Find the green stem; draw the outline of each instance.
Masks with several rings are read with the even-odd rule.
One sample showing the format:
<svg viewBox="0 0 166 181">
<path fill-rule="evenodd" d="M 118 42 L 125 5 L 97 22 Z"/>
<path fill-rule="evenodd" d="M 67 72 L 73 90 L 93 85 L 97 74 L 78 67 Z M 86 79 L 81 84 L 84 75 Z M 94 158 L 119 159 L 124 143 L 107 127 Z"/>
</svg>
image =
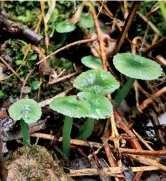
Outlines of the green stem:
<svg viewBox="0 0 166 181">
<path fill-rule="evenodd" d="M 116 108 L 119 108 L 120 105 L 125 98 L 128 94 L 132 87 L 136 79 L 130 78 L 128 78 L 128 79 L 124 86 L 120 89 L 115 97 L 115 100 Z"/>
<path fill-rule="evenodd" d="M 30 144 L 30 138 L 28 130 L 28 125 L 22 118 L 20 121 L 21 131 L 23 139 L 23 143 L 26 144 Z"/>
<path fill-rule="evenodd" d="M 66 155 L 68 158 L 70 155 L 70 136 L 72 128 L 73 118 L 66 116 L 65 116 L 63 129 L 62 133 L 63 141 L 62 145 L 63 149 L 63 151 Z"/>
<path fill-rule="evenodd" d="M 89 118 L 89 119 L 86 120 L 81 129 L 80 134 L 77 138 L 80 139 L 86 139 L 92 134 L 94 127 L 94 119 Z"/>
</svg>

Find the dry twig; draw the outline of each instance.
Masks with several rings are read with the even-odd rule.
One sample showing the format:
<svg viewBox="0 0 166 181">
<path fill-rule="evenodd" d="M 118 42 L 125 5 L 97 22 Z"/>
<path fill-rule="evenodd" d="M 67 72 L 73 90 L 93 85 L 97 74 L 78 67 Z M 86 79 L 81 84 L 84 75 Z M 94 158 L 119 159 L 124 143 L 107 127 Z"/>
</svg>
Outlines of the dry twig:
<svg viewBox="0 0 166 181">
<path fill-rule="evenodd" d="M 100 50 L 101 58 L 103 63 L 103 67 L 106 71 L 107 69 L 107 59 L 105 50 L 104 41 L 102 34 L 102 32 L 98 21 L 97 16 L 95 9 L 96 8 L 92 8 L 91 6 L 90 10 L 95 23 L 97 33 L 99 42 L 100 42 Z"/>
<path fill-rule="evenodd" d="M 117 167 L 103 168 L 103 173 L 104 171 L 105 175 L 112 176 L 116 176 L 124 171 L 138 172 L 143 171 L 147 171 L 158 170 L 158 167 L 154 166 L 143 166 L 141 167 L 135 167 L 125 168 Z M 70 173 L 68 175 L 72 177 L 81 176 L 86 176 L 99 175 L 99 173 L 97 169 L 91 168 L 89 169 L 74 170 L 70 170 Z"/>
<path fill-rule="evenodd" d="M 62 51 L 72 46 L 74 46 L 80 44 L 91 42 L 97 39 L 97 36 L 96 38 L 92 38 L 83 40 L 76 41 L 69 44 L 55 51 L 49 55 L 47 56 L 43 59 L 38 62 L 37 65 L 41 63 L 49 58 L 54 55 L 60 52 L 61 51 Z"/>
</svg>

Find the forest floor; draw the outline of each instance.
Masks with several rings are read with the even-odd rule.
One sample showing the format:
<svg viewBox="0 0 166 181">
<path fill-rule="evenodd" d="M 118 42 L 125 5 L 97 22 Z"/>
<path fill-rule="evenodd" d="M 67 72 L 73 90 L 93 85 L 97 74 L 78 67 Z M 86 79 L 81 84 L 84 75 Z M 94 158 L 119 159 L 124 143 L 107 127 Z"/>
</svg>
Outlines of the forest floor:
<svg viewBox="0 0 166 181">
<path fill-rule="evenodd" d="M 166 78 L 165 74 L 166 60 L 166 6 L 165 2 L 149 1 L 134 2 L 120 1 L 56 1 L 52 0 L 46 1 L 1 1 L 0 15 L 0 127 L 3 144 L 3 153 L 6 167 L 8 171 L 8 180 L 19 181 L 28 180 L 32 181 L 36 180 L 43 181 L 49 180 L 60 181 L 66 180 L 105 181 L 113 180 L 120 181 L 124 180 L 128 181 L 151 180 L 157 181 L 166 179 L 166 104 Z M 105 119 L 96 119 L 93 131 L 89 138 L 81 140 L 77 138 L 78 134 L 85 119 L 74 119 L 71 134 L 70 158 L 66 156 L 62 150 L 63 115 L 50 109 L 49 104 L 57 95 L 64 96 L 75 95 L 77 91 L 73 84 L 76 77 L 94 67 L 99 65 L 92 62 L 86 68 L 83 58 L 91 57 L 91 60 L 102 62 L 103 68 L 114 76 L 122 88 L 128 78 L 117 70 L 113 63 L 114 56 L 119 53 L 130 53 L 151 59 L 159 64 L 162 68 L 162 75 L 154 80 L 136 80 L 131 89 L 117 110 L 115 100 L 118 90 L 107 96 L 114 106 L 112 117 Z M 42 109 L 42 117 L 36 123 L 29 125 L 29 132 L 31 136 L 31 146 L 23 146 L 22 137 L 19 124 L 9 116 L 9 107 L 18 100 L 24 98 L 34 99 Z"/>
</svg>

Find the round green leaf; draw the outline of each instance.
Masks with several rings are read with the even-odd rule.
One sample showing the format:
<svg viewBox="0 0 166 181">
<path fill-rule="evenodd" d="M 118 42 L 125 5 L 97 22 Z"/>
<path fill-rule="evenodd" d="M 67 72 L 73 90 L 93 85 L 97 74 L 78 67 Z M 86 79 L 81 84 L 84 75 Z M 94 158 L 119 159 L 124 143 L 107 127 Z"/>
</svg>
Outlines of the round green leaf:
<svg viewBox="0 0 166 181">
<path fill-rule="evenodd" d="M 40 85 L 40 82 L 38 81 L 33 81 L 31 85 L 32 90 L 35 90 L 39 89 Z"/>
<path fill-rule="evenodd" d="M 10 106 L 9 111 L 10 117 L 14 120 L 18 120 L 23 119 L 27 124 L 31 124 L 35 122 L 40 119 L 41 115 L 41 109 L 37 102 L 32 99 L 21 99 L 15 103 L 14 104 Z"/>
<path fill-rule="evenodd" d="M 88 101 L 88 102 L 90 105 L 90 109 L 89 118 L 98 119 L 104 119 L 111 116 L 113 112 L 112 104 L 110 103 L 109 99 L 106 98 L 106 97 L 98 95 L 99 94 L 94 94 L 87 92 L 80 92 L 79 94 L 78 92 L 78 97 L 80 97 L 80 99 L 84 99 L 84 100 Z"/>
<path fill-rule="evenodd" d="M 0 90 L 0 99 L 5 98 L 6 95 L 5 95 L 4 91 Z"/>
<path fill-rule="evenodd" d="M 82 91 L 94 93 L 102 95 L 108 94 L 113 92 L 117 89 L 119 88 L 119 83 L 111 74 L 111 73 L 104 70 L 90 70 L 83 73 L 76 78 L 74 82 L 74 87 Z"/>
<path fill-rule="evenodd" d="M 59 33 L 64 33 L 73 32 L 71 31 L 75 30 L 76 26 L 72 24 L 70 24 L 66 21 L 60 21 L 62 22 L 57 23 L 55 27 L 56 31 Z"/>
<path fill-rule="evenodd" d="M 89 113 L 89 106 L 90 106 L 88 102 L 83 100 L 78 100 L 76 96 L 69 96 L 65 97 L 58 97 L 53 100 L 50 105 L 50 108 L 66 116 L 77 118 L 86 117 L 88 117 Z"/>
<path fill-rule="evenodd" d="M 94 26 L 94 22 L 92 17 L 91 14 L 83 13 L 82 13 L 80 21 L 78 24 L 81 28 L 92 28 Z"/>
<path fill-rule="evenodd" d="M 95 69 L 102 69 L 102 63 L 101 59 L 93 57 L 94 56 L 86 56 L 81 59 L 81 60 L 84 65 L 90 68 Z"/>
<path fill-rule="evenodd" d="M 119 54 L 116 54 L 118 55 L 114 56 L 113 62 L 117 70 L 123 74 L 128 76 L 132 78 L 146 80 L 153 80 L 158 78 L 162 73 L 162 69 L 160 65 L 150 59 L 142 57 L 143 56 L 134 55 L 130 53 L 123 53 Z"/>
</svg>

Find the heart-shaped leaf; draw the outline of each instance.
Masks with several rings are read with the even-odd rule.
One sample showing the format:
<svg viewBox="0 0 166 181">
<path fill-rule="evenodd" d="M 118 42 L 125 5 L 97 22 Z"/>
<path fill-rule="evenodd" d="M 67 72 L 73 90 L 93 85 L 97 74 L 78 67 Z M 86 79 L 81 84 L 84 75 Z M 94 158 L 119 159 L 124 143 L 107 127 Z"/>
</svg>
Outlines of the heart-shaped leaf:
<svg viewBox="0 0 166 181">
<path fill-rule="evenodd" d="M 62 21 L 58 23 L 57 23 L 55 27 L 56 31 L 59 33 L 66 33 L 71 32 L 75 30 L 76 26 L 72 24 L 70 24 L 66 21 Z"/>
<path fill-rule="evenodd" d="M 53 100 L 50 105 L 50 108 L 66 116 L 77 118 L 86 117 L 88 117 L 89 113 L 89 106 L 90 106 L 88 102 L 83 100 L 78 100 L 76 96 L 68 96 L 64 97 L 58 97 Z"/>
<path fill-rule="evenodd" d="M 150 59 L 142 57 L 143 56 L 134 55 L 130 53 L 121 53 L 114 56 L 113 62 L 117 70 L 123 74 L 128 76 L 132 78 L 146 80 L 153 80 L 158 78 L 162 73 L 162 69 L 160 65 Z"/>
<path fill-rule="evenodd" d="M 81 61 L 84 65 L 90 68 L 95 69 L 102 69 L 102 63 L 101 59 L 93 57 L 94 56 L 86 56 L 82 58 Z"/>
<path fill-rule="evenodd" d="M 94 22 L 92 17 L 91 14 L 87 13 L 89 14 L 85 13 L 82 13 L 80 21 L 78 24 L 81 28 L 86 28 L 84 29 L 88 28 L 92 28 L 94 26 Z"/>
<path fill-rule="evenodd" d="M 89 116 L 89 118 L 98 119 L 104 119 L 111 116 L 113 112 L 112 105 L 108 99 L 106 97 L 98 95 L 99 94 L 94 94 L 87 92 L 80 92 L 79 94 L 78 92 L 78 97 L 80 97 L 80 99 L 87 100 L 90 105 L 90 110 L 88 118 Z"/>
<path fill-rule="evenodd" d="M 76 78 L 74 82 L 74 87 L 82 91 L 94 93 L 102 95 L 108 94 L 113 92 L 117 89 L 119 88 L 119 82 L 108 72 L 104 70 L 90 70 L 83 73 Z"/>
<path fill-rule="evenodd" d="M 41 109 L 38 103 L 32 99 L 21 99 L 15 103 L 14 104 L 10 106 L 9 111 L 10 117 L 14 120 L 18 120 L 23 119 L 27 124 L 31 124 L 35 122 L 40 119 L 41 115 Z"/>
</svg>

